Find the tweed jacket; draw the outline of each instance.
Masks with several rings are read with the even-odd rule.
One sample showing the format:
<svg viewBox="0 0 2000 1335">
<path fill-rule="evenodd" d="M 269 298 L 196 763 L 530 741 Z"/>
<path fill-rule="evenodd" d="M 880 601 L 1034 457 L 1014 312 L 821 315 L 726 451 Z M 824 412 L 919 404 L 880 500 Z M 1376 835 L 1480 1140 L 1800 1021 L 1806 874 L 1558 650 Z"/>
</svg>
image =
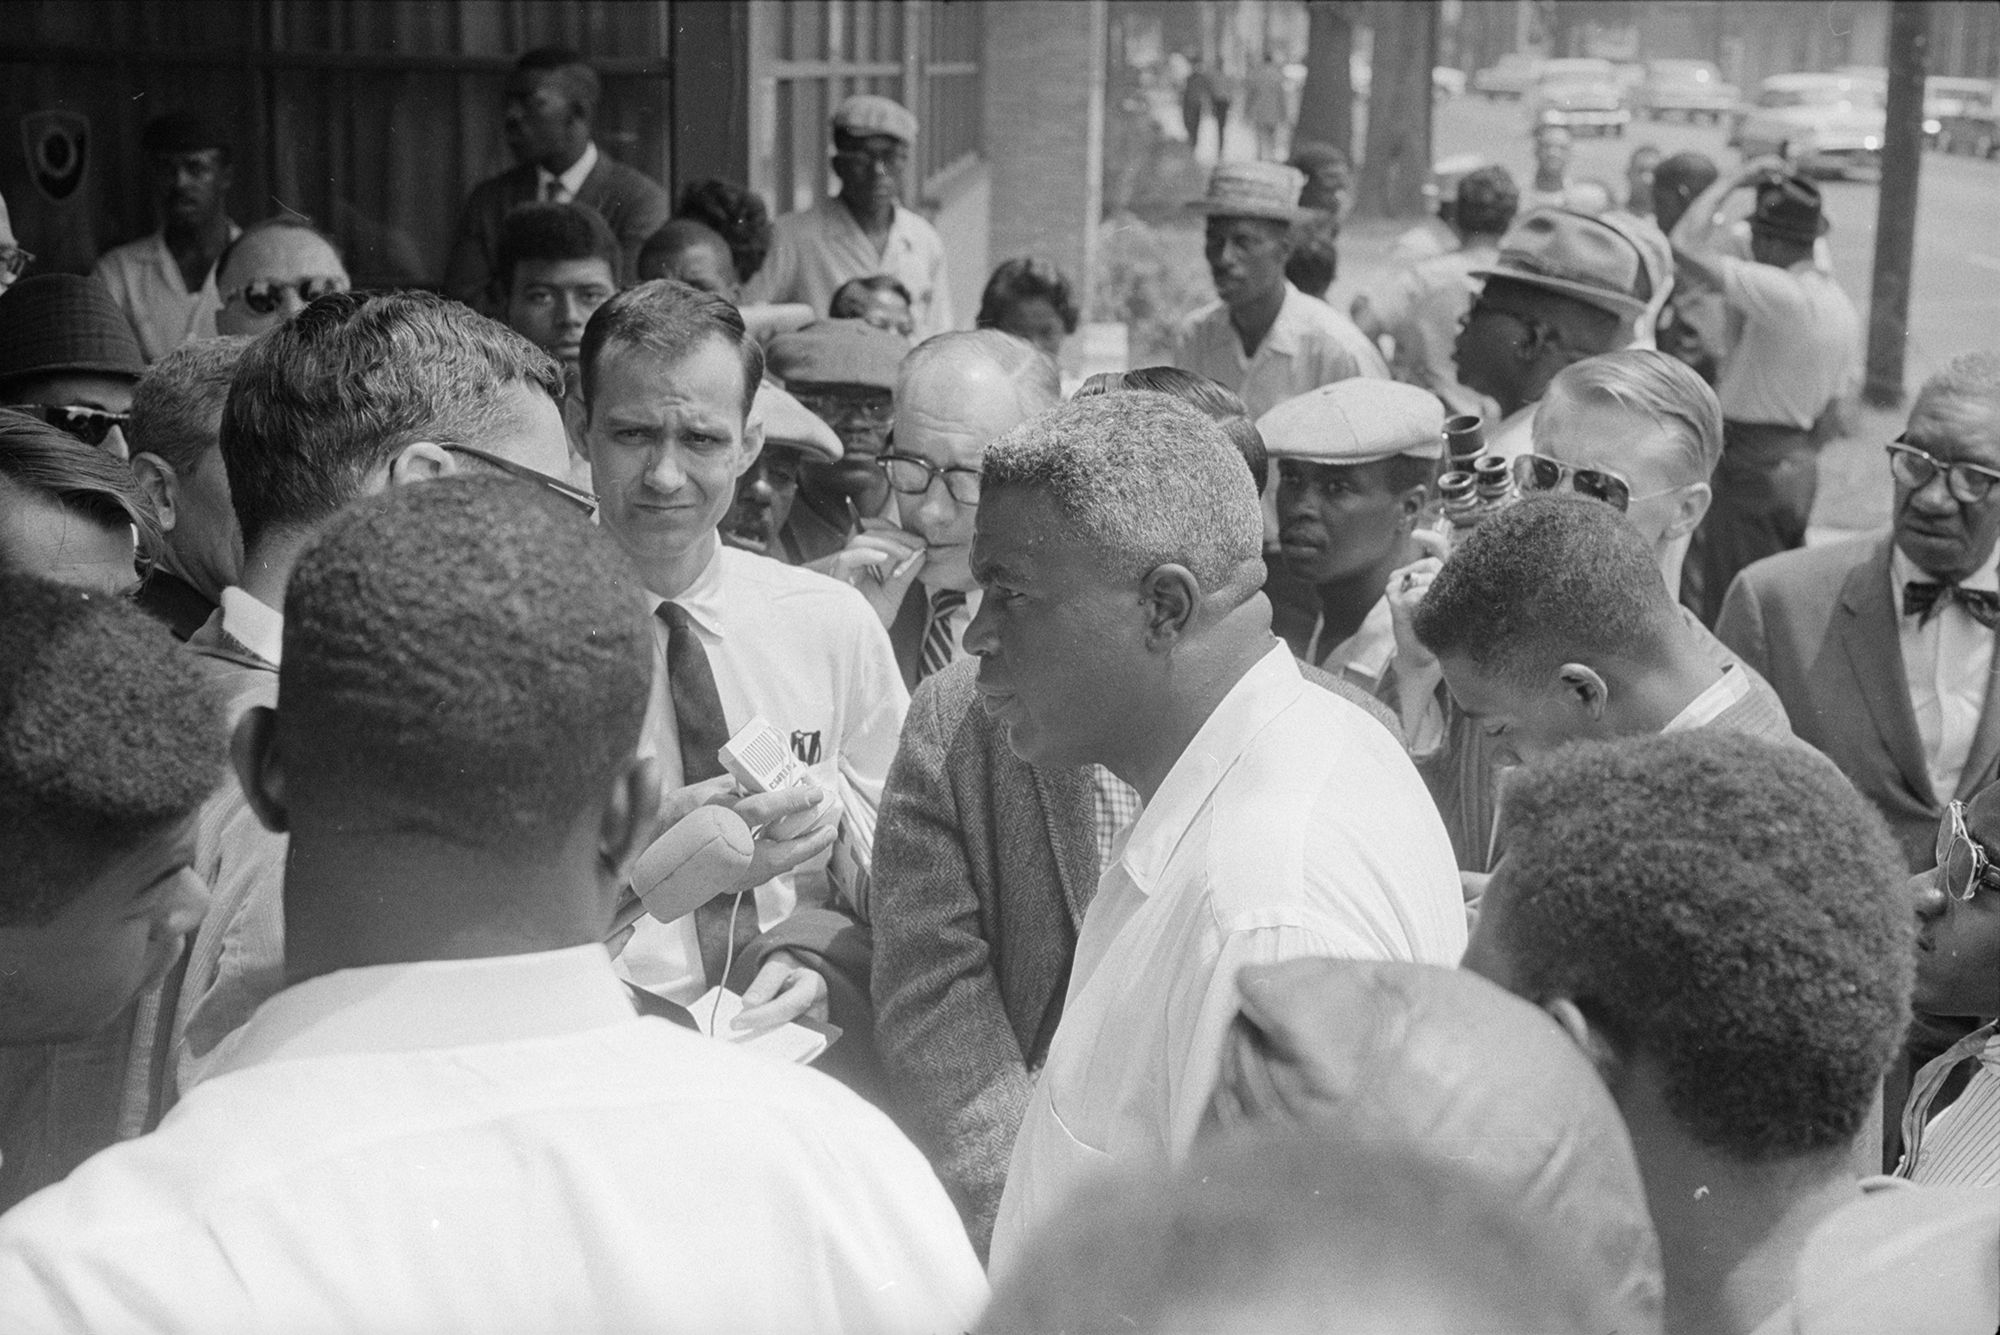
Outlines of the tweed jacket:
<svg viewBox="0 0 2000 1335">
<path fill-rule="evenodd" d="M 2000 777 L 2000 655 L 1996 655 L 1982 713 L 1956 794 L 1933 793 L 1900 648 L 1897 602 L 1891 583 L 1892 536 L 1879 535 L 1779 554 L 1749 566 L 1737 576 L 1726 596 L 1716 629 L 1724 642 L 1767 677 L 1783 701 L 1797 735 L 1829 757 L 1879 809 L 1902 844 L 1913 871 L 1932 866 L 1937 821 L 1946 799 L 1967 799 Z"/>
<path fill-rule="evenodd" d="M 881 806 L 873 857 L 871 987 L 878 1045 L 898 1118 L 926 1152 L 959 1209 L 977 1250 L 985 1256 L 1018 1124 L 1060 1018 L 1079 927 L 1099 879 L 1092 773 L 1031 767 L 1013 753 L 1001 728 L 986 718 L 976 693 L 977 659 L 969 654 L 924 681 L 915 691 Z M 1395 734 L 1396 720 L 1366 692 L 1302 664 L 1306 678 L 1356 704 Z"/>
<path fill-rule="evenodd" d="M 467 198 L 461 212 L 443 285 L 446 294 L 496 318 L 504 318 L 506 295 L 498 290 L 497 245 L 502 218 L 514 207 L 538 198 L 537 166 L 525 163 L 479 183 Z M 618 278 L 621 284 L 634 281 L 639 248 L 670 218 L 672 202 L 665 189 L 646 175 L 615 161 L 603 151 L 572 202 L 590 207 L 602 215 L 620 242 L 623 260 Z"/>
</svg>

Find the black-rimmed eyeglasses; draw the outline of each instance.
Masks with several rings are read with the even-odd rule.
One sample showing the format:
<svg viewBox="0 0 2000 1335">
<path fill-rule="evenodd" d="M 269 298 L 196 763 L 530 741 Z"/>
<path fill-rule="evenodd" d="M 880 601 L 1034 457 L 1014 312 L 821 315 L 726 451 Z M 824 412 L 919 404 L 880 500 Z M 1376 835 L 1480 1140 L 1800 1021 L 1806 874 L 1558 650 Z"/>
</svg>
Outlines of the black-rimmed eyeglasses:
<svg viewBox="0 0 2000 1335">
<path fill-rule="evenodd" d="M 1916 491 L 1925 488 L 1940 472 L 1945 476 L 1948 494 L 1961 505 L 1979 504 L 1987 499 L 1995 485 L 2000 483 L 2000 471 L 1965 461 L 1946 462 L 1938 459 L 1922 449 L 1899 438 L 1886 446 L 1890 459 L 1892 474 L 1898 482 Z"/>
<path fill-rule="evenodd" d="M 442 447 L 448 452 L 475 459 L 508 476 L 543 487 L 556 496 L 582 509 L 587 515 L 594 516 L 598 509 L 598 501 L 594 494 L 567 482 L 477 448 L 445 442 Z"/>
<path fill-rule="evenodd" d="M 960 505 L 977 506 L 980 499 L 980 470 L 954 466 L 941 468 L 920 457 L 891 452 L 878 456 L 878 463 L 886 475 L 892 490 L 907 495 L 919 495 L 927 492 L 935 479 L 943 478 L 948 494 Z"/>
</svg>

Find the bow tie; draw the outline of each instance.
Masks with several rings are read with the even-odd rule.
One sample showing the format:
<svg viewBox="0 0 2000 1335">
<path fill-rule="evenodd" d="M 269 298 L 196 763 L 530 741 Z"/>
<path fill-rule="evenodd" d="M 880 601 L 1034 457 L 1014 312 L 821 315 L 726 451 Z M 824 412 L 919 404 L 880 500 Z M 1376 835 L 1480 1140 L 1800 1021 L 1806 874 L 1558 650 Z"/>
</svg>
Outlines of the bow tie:
<svg viewBox="0 0 2000 1335">
<path fill-rule="evenodd" d="M 1912 580 L 1906 583 L 1904 591 L 1903 614 L 1918 616 L 1920 626 L 1926 624 L 1945 602 L 1955 600 L 1982 626 L 1990 630 L 2000 625 L 2000 592 L 1964 588 L 1959 585 Z"/>
</svg>

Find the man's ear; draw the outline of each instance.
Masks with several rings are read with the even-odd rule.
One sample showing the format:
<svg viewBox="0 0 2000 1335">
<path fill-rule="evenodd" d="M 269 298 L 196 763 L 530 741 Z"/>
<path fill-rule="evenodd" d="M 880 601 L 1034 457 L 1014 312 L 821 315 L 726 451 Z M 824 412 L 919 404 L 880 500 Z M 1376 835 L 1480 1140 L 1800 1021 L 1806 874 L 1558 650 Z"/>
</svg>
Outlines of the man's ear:
<svg viewBox="0 0 2000 1335">
<path fill-rule="evenodd" d="M 1199 582 L 1187 568 L 1178 564 L 1166 563 L 1148 572 L 1141 581 L 1141 598 L 1147 609 L 1147 647 L 1165 647 L 1185 635 L 1202 603 L 1203 597 Z"/>
<path fill-rule="evenodd" d="M 231 743 L 232 764 L 246 799 L 261 824 L 274 833 L 286 833 L 290 825 L 283 772 L 276 745 L 276 712 L 268 706 L 256 706 L 247 711 L 236 728 Z"/>
<path fill-rule="evenodd" d="M 623 884 L 634 861 L 650 844 L 655 834 L 662 789 L 657 761 L 651 757 L 634 757 L 617 777 L 607 801 L 599 830 L 599 864 L 614 883 Z"/>
<path fill-rule="evenodd" d="M 162 532 L 170 532 L 175 528 L 178 478 L 174 467 L 155 453 L 141 452 L 131 458 L 130 467 L 138 486 L 145 493 L 155 512 Z"/>
<path fill-rule="evenodd" d="M 1415 525 L 1416 521 L 1420 518 L 1429 498 L 1429 485 L 1417 485 L 1407 489 L 1399 496 L 1397 501 L 1399 517 L 1406 535 Z"/>
<path fill-rule="evenodd" d="M 417 441 L 402 447 L 390 462 L 387 478 L 388 486 L 402 486 L 452 475 L 457 471 L 457 463 L 453 456 L 439 444 L 428 441 Z"/>
<path fill-rule="evenodd" d="M 577 389 L 564 395 L 561 404 L 563 420 L 573 455 L 588 460 L 589 456 L 586 442 L 588 421 L 588 409 L 584 402 L 579 383 Z"/>
<path fill-rule="evenodd" d="M 1712 502 L 1713 494 L 1710 484 L 1703 482 L 1690 485 L 1682 489 L 1674 517 L 1665 530 L 1665 537 L 1676 539 L 1692 533 L 1706 515 Z"/>
<path fill-rule="evenodd" d="M 1601 721 L 1608 703 L 1608 687 L 1602 676 L 1588 665 L 1572 662 L 1561 665 L 1557 673 L 1565 691 L 1577 706 L 1583 710 L 1593 722 Z"/>
<path fill-rule="evenodd" d="M 765 427 L 761 419 L 750 417 L 745 422 L 743 434 L 742 456 L 735 476 L 739 478 L 750 470 L 762 453 L 765 445 Z"/>
<path fill-rule="evenodd" d="M 1590 1061 L 1608 1087 L 1613 1087 L 1625 1064 L 1624 1057 L 1597 1026 L 1593 1024 L 1573 1001 L 1565 997 L 1556 997 L 1542 1003 L 1542 1009 L 1551 1016 Z"/>
</svg>

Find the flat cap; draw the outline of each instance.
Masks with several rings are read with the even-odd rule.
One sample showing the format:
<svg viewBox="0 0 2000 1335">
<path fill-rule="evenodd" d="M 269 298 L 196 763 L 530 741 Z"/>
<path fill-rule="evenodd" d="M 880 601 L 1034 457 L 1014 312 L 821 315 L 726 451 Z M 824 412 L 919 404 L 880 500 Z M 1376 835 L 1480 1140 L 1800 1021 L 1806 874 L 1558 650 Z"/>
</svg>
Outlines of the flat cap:
<svg viewBox="0 0 2000 1335">
<path fill-rule="evenodd" d="M 857 319 L 828 319 L 776 337 L 767 348 L 766 368 L 789 388 L 804 385 L 847 385 L 895 391 L 899 366 L 910 349 L 900 336 Z"/>
<path fill-rule="evenodd" d="M 95 372 L 140 378 L 147 368 L 133 329 L 106 288 L 95 278 L 53 272 L 25 277 L 0 293 L 0 381 L 69 372 Z"/>
<path fill-rule="evenodd" d="M 918 122 L 914 114 L 901 104 L 887 97 L 873 94 L 856 94 L 845 99 L 832 115 L 831 124 L 834 129 L 858 136 L 881 135 L 892 137 L 906 144 L 914 144 L 918 130 Z"/>
<path fill-rule="evenodd" d="M 750 417 L 763 425 L 765 446 L 777 445 L 795 449 L 826 462 L 837 462 L 845 453 L 839 437 L 826 422 L 808 409 L 786 390 L 770 381 L 761 382 L 754 399 Z"/>
<path fill-rule="evenodd" d="M 1439 399 L 1429 391 L 1396 381 L 1356 377 L 1322 386 L 1283 402 L 1256 422 L 1271 458 L 1344 465 L 1369 463 L 1400 455 L 1423 459 L 1438 459 L 1443 451 L 1444 409 Z"/>
</svg>

